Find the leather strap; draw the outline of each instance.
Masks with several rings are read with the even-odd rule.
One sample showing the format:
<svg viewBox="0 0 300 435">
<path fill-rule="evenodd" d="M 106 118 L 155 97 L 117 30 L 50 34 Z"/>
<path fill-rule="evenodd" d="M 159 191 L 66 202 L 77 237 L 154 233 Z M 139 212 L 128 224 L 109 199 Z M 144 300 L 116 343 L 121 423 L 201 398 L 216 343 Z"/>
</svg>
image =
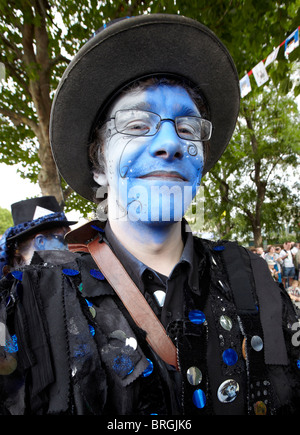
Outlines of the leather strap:
<svg viewBox="0 0 300 435">
<path fill-rule="evenodd" d="M 107 244 L 99 241 L 98 237 L 87 245 L 88 249 L 99 268 L 107 280 L 114 289 L 138 327 L 142 329 L 146 332 L 146 340 L 154 351 L 167 363 L 173 366 L 178 370 L 177 353 L 176 348 L 170 338 L 168 337 L 164 328 L 140 291 L 134 283 L 120 262 Z"/>
</svg>

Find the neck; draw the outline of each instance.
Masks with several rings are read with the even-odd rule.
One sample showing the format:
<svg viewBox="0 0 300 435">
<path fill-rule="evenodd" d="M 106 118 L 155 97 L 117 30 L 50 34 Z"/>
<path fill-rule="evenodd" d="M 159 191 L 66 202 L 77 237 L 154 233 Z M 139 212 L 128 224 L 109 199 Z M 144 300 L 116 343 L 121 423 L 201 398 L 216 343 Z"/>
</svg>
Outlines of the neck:
<svg viewBox="0 0 300 435">
<path fill-rule="evenodd" d="M 141 221 L 137 222 L 110 220 L 110 225 L 113 232 L 120 242 L 129 252 L 146 265 L 156 271 L 166 276 L 169 276 L 174 267 L 180 259 L 183 249 L 183 243 L 181 235 L 181 222 L 170 223 L 169 225 L 152 225 L 146 224 Z"/>
</svg>

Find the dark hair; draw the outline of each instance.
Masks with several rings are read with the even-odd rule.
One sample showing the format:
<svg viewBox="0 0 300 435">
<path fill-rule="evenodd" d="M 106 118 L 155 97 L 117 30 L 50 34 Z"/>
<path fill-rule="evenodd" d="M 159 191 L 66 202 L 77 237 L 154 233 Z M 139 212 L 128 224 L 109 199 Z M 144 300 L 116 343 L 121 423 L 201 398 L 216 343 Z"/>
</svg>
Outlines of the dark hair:
<svg viewBox="0 0 300 435">
<path fill-rule="evenodd" d="M 115 98 L 133 91 L 143 91 L 153 87 L 157 87 L 161 85 L 180 86 L 186 90 L 196 105 L 201 115 L 205 119 L 209 119 L 209 109 L 202 96 L 197 89 L 192 87 L 184 81 L 180 79 L 155 77 L 152 77 L 145 80 L 137 80 L 132 84 L 123 89 L 121 93 L 118 93 Z M 114 100 L 113 100 L 106 111 L 102 113 L 101 119 L 97 126 L 92 133 L 92 140 L 89 146 L 89 158 L 92 165 L 92 169 L 100 173 L 104 173 L 105 169 L 104 146 L 106 126 L 103 122 Z M 206 140 L 203 144 L 204 161 L 206 161 L 209 153 L 209 148 L 210 142 Z M 100 202 L 96 199 L 95 197 L 95 202 Z"/>
</svg>

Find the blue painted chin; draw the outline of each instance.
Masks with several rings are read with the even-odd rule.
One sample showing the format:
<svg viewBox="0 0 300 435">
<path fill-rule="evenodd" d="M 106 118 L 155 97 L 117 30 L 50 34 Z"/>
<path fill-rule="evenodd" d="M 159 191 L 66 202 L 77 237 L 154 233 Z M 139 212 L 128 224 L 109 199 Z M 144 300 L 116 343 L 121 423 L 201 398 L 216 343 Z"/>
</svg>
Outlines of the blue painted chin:
<svg viewBox="0 0 300 435">
<path fill-rule="evenodd" d="M 199 186 L 196 182 L 192 184 L 188 182 L 182 181 L 157 180 L 153 179 L 149 180 L 129 178 L 126 183 L 123 183 L 123 192 L 120 198 L 122 204 L 127 207 L 127 219 L 133 222 L 140 221 L 144 223 L 155 225 L 160 224 L 169 224 L 173 222 L 181 221 L 186 211 L 197 192 Z"/>
</svg>

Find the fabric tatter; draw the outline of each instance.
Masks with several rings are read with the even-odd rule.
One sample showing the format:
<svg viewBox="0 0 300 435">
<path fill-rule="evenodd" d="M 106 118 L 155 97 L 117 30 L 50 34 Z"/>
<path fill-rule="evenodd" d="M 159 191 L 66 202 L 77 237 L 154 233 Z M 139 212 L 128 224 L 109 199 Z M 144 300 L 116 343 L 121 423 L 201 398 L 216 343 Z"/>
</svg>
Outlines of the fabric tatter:
<svg viewBox="0 0 300 435">
<path fill-rule="evenodd" d="M 277 295 L 281 296 L 282 319 L 285 347 L 291 366 L 267 364 L 265 358 L 265 326 L 260 317 L 260 297 L 256 295 L 256 283 L 252 276 L 257 270 L 256 257 L 246 256 L 246 251 L 235 244 L 223 242 L 215 243 L 186 236 L 184 254 L 168 280 L 158 274 L 146 277 L 150 270 L 141 264 L 138 275 L 143 284 L 142 289 L 160 316 L 167 299 L 161 305 L 155 296 L 156 284 L 165 284 L 170 295 L 183 294 L 183 300 L 170 298 L 166 312 L 171 308 L 173 317 L 166 321 L 166 330 L 178 349 L 180 372 L 163 362 L 146 342 L 145 332 L 135 325 L 129 314 L 89 254 L 65 252 L 40 253 L 34 257 L 34 264 L 9 274 L 0 282 L 1 290 L 0 326 L 7 331 L 6 342 L 1 341 L 0 369 L 4 371 L 0 377 L 0 413 L 5 414 L 52 414 L 171 415 L 194 414 L 199 415 L 278 414 L 297 409 L 299 386 L 299 366 L 298 349 L 292 344 L 293 324 L 296 320 L 291 301 L 281 293 L 273 282 L 270 290 L 278 293 L 269 303 L 277 304 Z M 244 262 L 246 277 L 251 283 L 250 289 L 255 308 L 251 313 L 238 309 L 234 297 L 234 286 L 244 291 L 243 281 L 236 284 L 228 274 L 226 262 L 230 252 Z M 8 361 L 12 363 L 9 367 L 4 365 Z M 273 312 L 272 306 L 266 315 Z"/>
</svg>

